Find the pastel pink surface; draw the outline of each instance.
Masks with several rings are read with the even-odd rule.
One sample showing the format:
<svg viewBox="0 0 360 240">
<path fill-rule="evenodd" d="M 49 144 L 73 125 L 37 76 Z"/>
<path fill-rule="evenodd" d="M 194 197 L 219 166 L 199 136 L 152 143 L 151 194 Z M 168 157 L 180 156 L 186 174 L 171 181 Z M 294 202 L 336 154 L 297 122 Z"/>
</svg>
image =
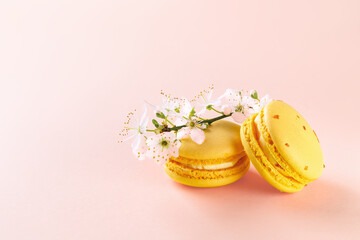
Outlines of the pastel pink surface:
<svg viewBox="0 0 360 240">
<path fill-rule="evenodd" d="M 0 239 L 217 239 L 259 239 L 268 237 L 282 239 L 359 239 L 360 206 L 359 101 L 357 96 L 360 89 L 360 26 L 360 1 L 103 1 L 17 1 L 0 2 L 0 120 Z M 326 167 L 322 177 L 297 194 L 283 194 L 273 189 L 252 167 L 244 178 L 232 185 L 211 189 L 200 189 L 183 186 L 174 182 L 155 164 L 149 160 L 138 162 L 132 155 L 129 144 L 118 144 L 118 133 L 127 113 L 135 107 L 141 110 L 143 98 L 155 104 L 160 102 L 160 89 L 178 96 L 190 97 L 214 83 L 218 96 L 227 88 L 257 89 L 261 95 L 267 93 L 292 105 L 307 119 L 318 135 L 324 153 Z"/>
</svg>

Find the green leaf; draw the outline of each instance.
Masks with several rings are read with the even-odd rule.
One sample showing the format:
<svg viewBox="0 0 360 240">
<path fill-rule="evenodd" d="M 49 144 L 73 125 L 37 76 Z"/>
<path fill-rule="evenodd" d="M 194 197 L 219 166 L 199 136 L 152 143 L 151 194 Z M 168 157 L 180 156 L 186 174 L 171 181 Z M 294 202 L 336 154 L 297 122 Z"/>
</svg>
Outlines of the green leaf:
<svg viewBox="0 0 360 240">
<path fill-rule="evenodd" d="M 159 123 L 154 119 L 152 119 L 152 122 L 156 128 L 159 128 Z"/>
<path fill-rule="evenodd" d="M 254 90 L 254 91 L 251 95 L 252 98 L 258 100 L 258 94 L 256 90 Z"/>
<path fill-rule="evenodd" d="M 194 116 L 196 112 L 195 109 L 196 108 L 192 108 L 192 109 L 189 114 L 189 118 L 190 117 Z"/>
<path fill-rule="evenodd" d="M 180 113 L 179 107 L 177 108 L 176 108 L 173 110 L 177 113 Z"/>
<path fill-rule="evenodd" d="M 156 115 L 158 118 L 165 119 L 165 117 L 164 113 L 160 112 L 157 112 Z"/>
</svg>

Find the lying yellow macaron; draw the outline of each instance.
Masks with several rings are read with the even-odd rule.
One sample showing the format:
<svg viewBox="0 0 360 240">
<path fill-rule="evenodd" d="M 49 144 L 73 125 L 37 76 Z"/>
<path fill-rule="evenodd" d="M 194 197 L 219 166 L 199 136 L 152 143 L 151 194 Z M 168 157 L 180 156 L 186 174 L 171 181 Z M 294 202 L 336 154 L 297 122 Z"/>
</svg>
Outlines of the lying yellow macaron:
<svg viewBox="0 0 360 240">
<path fill-rule="evenodd" d="M 304 118 L 293 108 L 287 104 L 281 101 L 270 101 L 258 114 L 254 114 L 244 122 L 241 128 L 241 138 L 247 154 L 253 164 L 260 174 L 273 186 L 279 190 L 285 192 L 298 192 L 308 183 L 318 178 L 322 174 L 324 166 L 323 160 L 323 156 L 318 139 L 315 133 Z"/>
<path fill-rule="evenodd" d="M 214 187 L 226 185 L 234 182 L 241 178 L 246 173 L 250 166 L 250 162 L 246 156 L 239 134 L 240 128 L 239 124 L 223 120 L 212 123 L 205 131 L 205 141 L 200 145 L 194 142 L 189 138 L 182 139 L 182 143 L 179 152 L 179 157 L 169 159 L 164 166 L 165 171 L 173 180 L 186 185 L 198 187 Z"/>
</svg>

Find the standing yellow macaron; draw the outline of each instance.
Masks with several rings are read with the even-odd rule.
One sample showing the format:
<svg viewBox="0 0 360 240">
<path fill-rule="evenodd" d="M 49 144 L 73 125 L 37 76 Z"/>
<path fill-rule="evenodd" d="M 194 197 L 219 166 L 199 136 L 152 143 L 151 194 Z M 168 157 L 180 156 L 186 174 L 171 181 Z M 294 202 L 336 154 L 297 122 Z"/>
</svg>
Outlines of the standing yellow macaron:
<svg viewBox="0 0 360 240">
<path fill-rule="evenodd" d="M 226 185 L 234 182 L 241 178 L 249 169 L 250 163 L 246 155 L 239 135 L 240 127 L 238 124 L 229 121 L 221 120 L 213 123 L 205 131 L 205 141 L 200 145 L 194 142 L 189 138 L 183 139 L 179 152 L 179 157 L 170 159 L 164 166 L 165 171 L 173 180 L 186 185 L 198 187 L 214 187 Z"/>
<path fill-rule="evenodd" d="M 301 190 L 305 185 L 318 178 L 322 174 L 324 166 L 323 160 L 323 156 L 317 136 L 305 119 L 293 108 L 287 104 L 281 101 L 270 101 L 258 114 L 254 114 L 244 122 L 241 128 L 241 138 L 247 154 L 253 164 L 260 174 L 272 185 L 279 190 L 285 192 L 296 192 Z"/>
</svg>

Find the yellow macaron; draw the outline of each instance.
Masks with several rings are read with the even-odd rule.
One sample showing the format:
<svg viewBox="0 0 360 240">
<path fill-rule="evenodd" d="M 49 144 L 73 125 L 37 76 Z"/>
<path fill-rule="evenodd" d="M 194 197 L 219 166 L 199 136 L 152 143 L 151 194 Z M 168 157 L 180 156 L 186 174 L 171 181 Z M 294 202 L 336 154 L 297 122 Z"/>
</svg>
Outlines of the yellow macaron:
<svg viewBox="0 0 360 240">
<path fill-rule="evenodd" d="M 234 182 L 241 178 L 246 173 L 250 166 L 250 162 L 245 153 L 239 133 L 240 127 L 238 124 L 224 120 L 213 122 L 205 131 L 205 140 L 201 145 L 194 142 L 189 138 L 182 139 L 182 143 L 179 152 L 179 157 L 169 159 L 164 166 L 165 171 L 173 180 L 186 185 L 197 187 L 214 187 L 226 185 Z"/>
<path fill-rule="evenodd" d="M 324 169 L 323 156 L 317 136 L 305 119 L 293 108 L 289 105 L 281 101 L 271 101 L 257 114 L 253 115 L 244 122 L 241 128 L 241 138 L 247 154 L 253 164 L 260 174 L 274 187 L 283 192 L 295 192 L 299 191 L 306 185 L 312 181 L 320 177 Z"/>
</svg>

